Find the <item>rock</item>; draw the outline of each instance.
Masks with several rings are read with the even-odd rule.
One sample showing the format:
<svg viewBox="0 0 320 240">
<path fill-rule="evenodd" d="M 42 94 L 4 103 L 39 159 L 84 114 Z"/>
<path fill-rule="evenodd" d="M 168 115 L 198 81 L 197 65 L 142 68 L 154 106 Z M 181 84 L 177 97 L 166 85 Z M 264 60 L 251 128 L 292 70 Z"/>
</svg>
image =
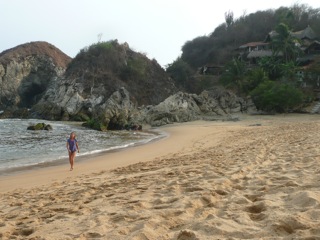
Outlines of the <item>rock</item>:
<svg viewBox="0 0 320 240">
<path fill-rule="evenodd" d="M 199 240 L 199 238 L 195 236 L 197 235 L 193 232 L 189 230 L 184 230 L 180 231 L 180 232 L 177 237 L 177 240 Z"/>
<path fill-rule="evenodd" d="M 47 125 L 45 125 L 44 130 L 51 131 L 49 130 L 53 130 L 52 126 L 49 124 Z"/>
<path fill-rule="evenodd" d="M 0 109 L 5 109 L 14 107 L 25 108 L 29 108 L 39 101 L 54 77 L 61 76 L 64 72 L 71 58 L 66 55 L 49 43 L 43 42 L 33 42 L 18 46 L 0 53 Z"/>
<path fill-rule="evenodd" d="M 130 100 L 129 92 L 125 88 L 121 88 L 112 94 L 109 99 L 102 104 L 97 106 L 92 109 L 92 118 L 86 121 L 84 126 L 103 131 L 108 130 L 118 130 L 136 128 L 139 124 L 132 122 L 132 114 L 137 112 L 135 104 Z"/>
<path fill-rule="evenodd" d="M 116 91 L 106 100 L 102 96 L 95 98 L 91 95 L 89 99 L 84 99 L 79 96 L 76 101 L 69 101 L 65 98 L 74 99 L 74 93 L 68 88 L 61 87 L 56 97 L 59 99 L 58 103 L 52 103 L 48 104 L 42 99 L 33 109 L 43 116 L 50 116 L 56 119 L 58 118 L 68 120 L 72 116 L 85 116 L 86 122 L 84 126 L 103 131 L 108 130 L 135 129 L 140 129 L 139 125 L 147 124 L 153 126 L 160 126 L 176 122 L 184 122 L 198 120 L 215 120 L 238 121 L 239 117 L 232 114 L 246 112 L 248 108 L 247 101 L 238 97 L 231 92 L 221 88 L 210 91 L 205 91 L 198 95 L 180 92 L 168 97 L 162 102 L 154 106 L 150 105 L 138 107 L 131 99 L 129 92 L 123 87 Z"/>
<path fill-rule="evenodd" d="M 0 114 L 0 118 L 2 119 L 9 118 L 20 118 L 25 119 L 29 117 L 29 109 L 25 108 L 12 107 L 8 108 L 3 111 L 2 110 L 2 114 Z"/>
<path fill-rule="evenodd" d="M 52 126 L 49 124 L 42 123 L 38 123 L 34 125 L 32 125 L 27 127 L 27 130 L 45 130 L 50 131 L 48 130 L 53 130 Z"/>
<path fill-rule="evenodd" d="M 136 108 L 134 104 L 130 99 L 129 92 L 124 88 L 120 88 L 118 91 L 114 92 L 106 102 L 94 109 L 93 113 L 93 117 L 101 122 L 103 126 L 104 126 L 109 130 L 119 130 L 124 129 L 130 122 L 132 112 L 134 112 Z"/>
<path fill-rule="evenodd" d="M 180 92 L 169 97 L 159 104 L 155 106 L 148 106 L 140 109 L 140 121 L 151 125 L 152 126 L 159 126 L 169 124 L 175 122 L 184 122 L 197 120 L 201 119 L 206 120 L 217 120 L 217 119 L 229 121 L 238 121 L 240 117 L 231 114 L 244 112 L 247 108 L 247 104 L 245 100 L 236 96 L 236 95 L 231 92 L 221 88 L 210 91 L 204 91 L 199 95 Z"/>
</svg>

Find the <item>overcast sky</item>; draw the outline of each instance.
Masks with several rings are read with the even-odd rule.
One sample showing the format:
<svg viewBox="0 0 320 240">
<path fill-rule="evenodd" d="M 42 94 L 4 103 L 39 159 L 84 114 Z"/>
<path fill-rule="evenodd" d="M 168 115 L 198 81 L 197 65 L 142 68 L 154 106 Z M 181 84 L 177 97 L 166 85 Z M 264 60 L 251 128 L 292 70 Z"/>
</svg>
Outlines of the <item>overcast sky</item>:
<svg viewBox="0 0 320 240">
<path fill-rule="evenodd" d="M 226 0 L 222 1 L 206 0 L 0 0 L 0 21 L 1 25 L 0 44 L 0 52 L 24 43 L 34 41 L 46 41 L 54 45 L 68 55 L 73 58 L 81 49 L 98 41 L 100 33 L 101 41 L 107 41 L 113 39 L 118 39 L 119 43 L 127 42 L 132 49 L 141 52 L 146 53 L 149 58 L 154 58 L 163 66 L 173 62 L 181 53 L 181 48 L 185 42 L 196 37 L 210 34 L 219 25 L 225 21 L 224 14 L 229 10 L 234 12 L 234 17 L 238 19 L 244 12 L 248 14 L 259 10 L 276 9 L 281 6 L 289 7 L 295 3 L 306 4 L 314 8 L 320 8 L 319 0 L 294 1 L 290 0 L 275 1 L 271 0 L 260 1 L 244 0 Z"/>
</svg>

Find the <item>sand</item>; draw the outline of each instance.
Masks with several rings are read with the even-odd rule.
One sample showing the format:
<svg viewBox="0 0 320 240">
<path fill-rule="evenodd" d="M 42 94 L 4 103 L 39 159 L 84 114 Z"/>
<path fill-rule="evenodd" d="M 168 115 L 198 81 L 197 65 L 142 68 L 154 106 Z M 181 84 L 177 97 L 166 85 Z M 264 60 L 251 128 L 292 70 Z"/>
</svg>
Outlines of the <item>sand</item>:
<svg viewBox="0 0 320 240">
<path fill-rule="evenodd" d="M 22 172 L 11 176 L 0 176 L 0 239 L 147 239 L 173 239 L 184 240 L 207 239 L 320 239 L 320 117 L 315 115 L 248 116 L 242 115 L 239 122 L 208 122 L 200 121 L 166 126 L 161 129 L 169 134 L 167 138 L 146 145 L 130 148 L 123 151 L 106 154 L 76 163 L 74 171 L 70 172 L 68 162 L 64 165 Z"/>
</svg>

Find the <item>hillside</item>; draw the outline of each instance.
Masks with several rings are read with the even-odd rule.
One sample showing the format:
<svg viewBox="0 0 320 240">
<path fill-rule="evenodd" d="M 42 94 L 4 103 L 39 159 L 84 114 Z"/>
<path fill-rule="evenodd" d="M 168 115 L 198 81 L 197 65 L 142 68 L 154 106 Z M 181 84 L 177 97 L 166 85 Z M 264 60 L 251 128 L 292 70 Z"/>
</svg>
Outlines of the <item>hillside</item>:
<svg viewBox="0 0 320 240">
<path fill-rule="evenodd" d="M 111 117 L 115 123 L 117 118 L 131 117 L 131 110 L 144 105 L 154 105 L 159 103 L 177 91 L 172 80 L 156 61 L 148 59 L 145 55 L 134 51 L 130 49 L 128 43 L 120 44 L 115 39 L 113 41 L 101 42 L 94 44 L 81 50 L 68 66 L 64 74 L 52 83 L 42 98 L 31 110 L 32 117 L 60 120 L 63 119 L 85 120 L 92 117 L 97 117 L 101 118 L 103 122 L 109 122 Z"/>
<path fill-rule="evenodd" d="M 87 48 L 81 50 L 79 54 L 72 61 L 66 71 L 65 77 L 71 82 L 74 82 L 82 86 L 81 96 L 86 98 L 93 94 L 109 97 L 112 93 L 123 87 L 128 90 L 133 101 L 139 105 L 157 104 L 175 92 L 175 87 L 172 81 L 161 67 L 156 60 L 150 60 L 144 55 L 130 49 L 128 44 L 119 44 L 116 40 L 105 42 L 94 44 Z"/>
<path fill-rule="evenodd" d="M 210 65 L 224 65 L 238 54 L 235 50 L 245 43 L 252 42 L 263 41 L 269 32 L 275 29 L 276 26 L 281 23 L 285 23 L 289 27 L 290 31 L 296 32 L 309 26 L 314 29 L 317 35 L 320 36 L 320 9 L 314 9 L 304 4 L 295 4 L 290 7 L 281 7 L 277 9 L 271 9 L 263 11 L 259 11 L 246 15 L 245 13 L 238 18 L 235 18 L 232 11 L 226 12 L 225 15 L 225 22 L 216 27 L 211 34 L 204 36 L 200 36 L 186 42 L 182 47 L 182 52 L 181 59 L 190 65 L 194 70 L 207 64 Z"/>
<path fill-rule="evenodd" d="M 216 27 L 211 34 L 197 37 L 185 43 L 182 47 L 182 54 L 171 64 L 169 64 L 166 70 L 169 75 L 174 81 L 177 87 L 183 91 L 194 93 L 199 93 L 204 90 L 212 88 L 222 84 L 227 87 L 221 80 L 223 75 L 229 74 L 228 84 L 241 80 L 241 85 L 253 85 L 250 83 L 246 84 L 252 76 L 247 76 L 248 73 L 263 63 L 263 71 L 271 80 L 292 79 L 293 73 L 290 77 L 281 75 L 289 71 L 284 69 L 280 69 L 282 65 L 289 64 L 284 62 L 274 62 L 274 67 L 272 67 L 272 58 L 263 58 L 273 54 L 271 48 L 278 52 L 274 54 L 282 54 L 283 48 L 287 47 L 284 40 L 278 39 L 278 42 L 271 40 L 271 38 L 280 25 L 285 26 L 282 30 L 295 38 L 292 42 L 291 67 L 290 71 L 297 72 L 294 68 L 297 65 L 305 67 L 301 70 L 305 78 L 300 77 L 297 81 L 297 87 L 303 81 L 304 86 L 316 87 L 316 82 L 318 77 L 315 71 L 307 71 L 305 66 L 311 62 L 316 60 L 315 55 L 319 55 L 320 17 L 320 9 L 314 9 L 304 4 L 295 4 L 290 7 L 281 7 L 277 9 L 271 9 L 248 14 L 244 14 L 236 19 L 231 11 L 225 13 L 225 22 Z M 312 35 L 317 37 L 302 36 L 305 30 L 314 30 Z M 247 94 L 254 86 L 250 86 L 245 92 L 241 89 L 242 94 Z M 290 49 L 285 49 L 287 58 L 289 55 Z M 233 66 L 234 60 L 239 66 Z"/>
</svg>

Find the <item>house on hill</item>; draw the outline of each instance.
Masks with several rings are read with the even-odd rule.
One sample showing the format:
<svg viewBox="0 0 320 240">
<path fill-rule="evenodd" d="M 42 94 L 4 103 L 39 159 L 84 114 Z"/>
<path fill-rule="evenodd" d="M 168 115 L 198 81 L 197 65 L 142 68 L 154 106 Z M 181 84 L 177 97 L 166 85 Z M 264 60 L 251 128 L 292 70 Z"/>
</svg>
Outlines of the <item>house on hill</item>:
<svg viewBox="0 0 320 240">
<path fill-rule="evenodd" d="M 304 42 L 303 44 L 307 44 L 317 39 L 317 36 L 313 29 L 308 25 L 305 29 L 299 31 L 293 32 L 291 32 L 291 36 L 292 36 Z M 269 32 L 264 41 L 265 42 L 271 42 L 274 37 L 279 34 L 277 32 L 273 30 L 274 31 Z"/>
<path fill-rule="evenodd" d="M 320 62 L 320 43 L 314 30 L 308 25 L 305 29 L 295 32 L 291 32 L 291 36 L 298 39 L 296 46 L 299 47 L 302 53 L 296 60 L 298 65 L 302 67 L 300 69 L 297 73 L 298 78 L 302 86 L 312 85 L 318 89 L 320 86 L 320 78 L 319 74 L 315 73 L 308 73 L 308 77 L 306 75 L 304 70 L 309 69 L 308 66 L 316 62 Z M 250 42 L 239 46 L 237 50 L 239 54 L 239 59 L 245 62 L 249 65 L 254 65 L 258 63 L 259 59 L 266 57 L 274 56 L 274 52 L 272 50 L 272 39 L 279 34 L 275 31 L 270 31 L 264 40 L 260 42 Z M 307 84 L 307 78 L 312 78 L 316 80 L 311 81 Z M 280 51 L 277 55 L 280 59 L 283 55 Z M 314 82 L 316 84 L 310 84 L 310 82 Z"/>
<path fill-rule="evenodd" d="M 257 63 L 258 59 L 264 57 L 273 56 L 273 53 L 271 45 L 272 40 L 278 33 L 275 31 L 271 31 L 266 37 L 264 41 L 260 42 L 252 42 L 241 45 L 237 50 L 239 51 L 239 59 L 246 61 L 251 64 Z M 317 38 L 316 34 L 310 26 L 306 26 L 308 27 L 304 29 L 296 32 L 292 32 L 291 35 L 299 40 L 300 44 L 298 45 L 303 52 L 311 50 L 309 48 L 312 44 L 312 47 L 316 47 L 313 44 L 316 42 Z M 277 57 L 281 57 L 283 53 L 278 53 Z"/>
<path fill-rule="evenodd" d="M 256 60 L 263 57 L 267 57 L 272 56 L 272 51 L 270 47 L 270 43 L 266 42 L 252 42 L 241 45 L 238 49 L 239 51 L 239 58 L 244 61 L 248 61 L 250 63 L 256 63 Z"/>
<path fill-rule="evenodd" d="M 320 42 L 315 40 L 308 46 L 304 49 L 304 55 L 298 58 L 297 61 L 300 66 L 306 66 L 310 64 L 318 58 L 320 57 Z"/>
</svg>

